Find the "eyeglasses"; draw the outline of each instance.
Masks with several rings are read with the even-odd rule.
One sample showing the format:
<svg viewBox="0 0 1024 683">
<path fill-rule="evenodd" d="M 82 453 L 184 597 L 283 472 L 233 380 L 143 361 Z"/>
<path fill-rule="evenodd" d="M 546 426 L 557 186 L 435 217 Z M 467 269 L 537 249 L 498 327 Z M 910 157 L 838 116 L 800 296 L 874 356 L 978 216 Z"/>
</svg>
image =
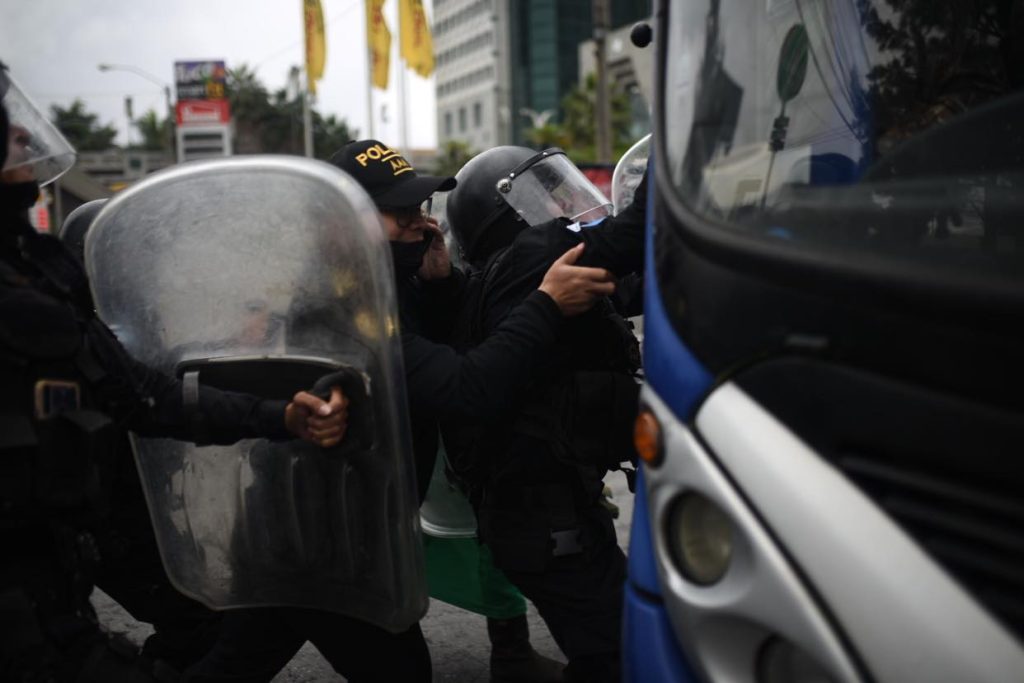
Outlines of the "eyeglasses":
<svg viewBox="0 0 1024 683">
<path fill-rule="evenodd" d="M 399 228 L 403 230 L 407 229 L 423 218 L 430 216 L 432 207 L 433 197 L 431 196 L 420 205 L 412 207 L 391 208 L 393 207 L 381 208 L 381 211 L 393 217 Z"/>
</svg>

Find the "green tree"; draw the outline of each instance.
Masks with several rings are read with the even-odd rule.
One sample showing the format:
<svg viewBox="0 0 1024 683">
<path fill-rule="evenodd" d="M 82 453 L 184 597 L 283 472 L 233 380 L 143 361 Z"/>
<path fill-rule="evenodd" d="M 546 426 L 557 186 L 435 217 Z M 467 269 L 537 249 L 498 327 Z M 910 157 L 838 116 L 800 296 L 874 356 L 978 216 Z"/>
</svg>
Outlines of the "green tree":
<svg viewBox="0 0 1024 683">
<path fill-rule="evenodd" d="M 136 147 L 146 150 L 159 151 L 168 149 L 171 134 L 168 117 L 160 118 L 154 110 L 149 110 L 135 121 L 134 125 L 142 137 L 142 142 Z"/>
<path fill-rule="evenodd" d="M 252 69 L 247 65 L 243 64 L 235 69 L 229 69 L 227 74 L 226 93 L 235 125 L 235 150 L 238 154 L 277 152 L 280 141 L 288 136 L 274 129 L 274 109 L 269 92 Z"/>
<path fill-rule="evenodd" d="M 527 138 L 532 145 L 539 149 L 554 147 L 560 147 L 564 149 L 570 148 L 572 139 L 565 126 L 549 122 L 543 125 L 529 129 L 526 133 Z"/>
<path fill-rule="evenodd" d="M 302 96 L 289 98 L 287 90 L 281 89 L 270 93 L 252 69 L 245 64 L 228 71 L 227 95 L 236 127 L 235 149 L 237 153 L 271 153 L 300 155 L 304 154 Z M 356 132 L 348 126 L 347 122 L 333 115 L 323 116 L 314 109 L 312 113 L 314 154 L 318 158 L 326 158 L 354 137 Z"/>
<path fill-rule="evenodd" d="M 475 151 L 471 149 L 468 143 L 458 140 L 450 140 L 443 145 L 436 162 L 434 173 L 440 176 L 453 176 L 471 159 L 476 155 Z"/>
<path fill-rule="evenodd" d="M 57 105 L 51 105 L 52 122 L 77 151 L 103 151 L 116 146 L 112 142 L 118 133 L 112 125 L 99 126 L 97 115 L 86 111 L 84 102 L 76 98 L 68 108 L 64 108 Z"/>
<path fill-rule="evenodd" d="M 269 92 L 252 69 L 247 65 L 243 64 L 235 69 L 229 69 L 227 73 L 226 95 L 230 105 L 232 113 L 236 120 L 251 121 L 257 121 L 268 113 L 271 108 Z"/>
<path fill-rule="evenodd" d="M 358 136 L 358 131 L 350 127 L 344 119 L 339 119 L 333 115 L 323 116 L 315 110 L 312 113 L 314 129 L 314 157 L 321 159 L 326 159 L 344 145 Z"/>
<path fill-rule="evenodd" d="M 890 145 L 1020 87 L 1019 66 L 1024 59 L 1018 40 L 1024 19 L 1019 0 L 886 0 L 887 8 L 879 9 L 880 2 L 857 1 L 866 33 L 879 47 L 879 57 L 868 75 L 869 89 L 866 100 L 871 103 L 875 136 Z"/>
<path fill-rule="evenodd" d="M 596 129 L 597 83 L 595 74 L 589 74 L 581 87 L 577 85 L 564 96 L 561 103 L 561 122 L 545 124 L 526 131 L 527 138 L 537 147 L 560 146 L 577 162 L 593 162 L 596 157 Z M 634 141 L 630 136 L 632 116 L 629 98 L 625 93 L 613 92 L 610 97 L 612 140 L 613 152 L 620 157 Z"/>
</svg>

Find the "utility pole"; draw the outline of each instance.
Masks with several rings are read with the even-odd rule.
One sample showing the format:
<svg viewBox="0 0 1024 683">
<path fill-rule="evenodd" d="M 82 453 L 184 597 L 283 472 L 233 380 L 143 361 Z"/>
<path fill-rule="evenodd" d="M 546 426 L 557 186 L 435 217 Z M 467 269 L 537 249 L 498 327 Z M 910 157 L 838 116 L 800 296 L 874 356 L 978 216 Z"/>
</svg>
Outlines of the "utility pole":
<svg viewBox="0 0 1024 683">
<path fill-rule="evenodd" d="M 307 70 L 306 75 L 306 87 L 303 94 L 303 114 L 304 136 L 304 153 L 307 158 L 312 158 L 314 155 L 314 147 L 311 99 L 313 96 L 310 90 L 309 76 Z"/>
<path fill-rule="evenodd" d="M 129 95 L 124 97 L 124 103 L 125 113 L 128 124 L 126 130 L 126 147 L 131 147 L 131 129 L 134 123 L 133 104 L 132 97 Z"/>
<path fill-rule="evenodd" d="M 286 99 L 288 102 L 299 101 L 299 98 L 305 98 L 306 94 L 304 91 L 302 81 L 302 69 L 297 65 L 293 65 L 290 69 L 286 89 Z M 300 124 L 302 127 L 301 133 L 302 137 L 301 145 L 304 153 L 305 147 L 304 119 L 301 124 L 297 122 L 296 117 L 289 115 L 288 119 L 289 123 L 289 131 L 288 136 L 289 146 L 294 145 L 297 150 L 300 145 L 298 138 L 300 131 Z M 303 104 L 302 114 L 303 118 L 305 114 L 305 107 Z"/>
<path fill-rule="evenodd" d="M 171 94 L 169 85 L 164 85 L 163 88 L 165 100 L 166 112 L 166 125 L 168 132 L 168 151 L 173 163 L 178 163 L 178 157 L 176 147 L 176 113 L 171 103 Z"/>
<path fill-rule="evenodd" d="M 596 156 L 599 163 L 610 164 L 612 160 L 611 127 L 611 117 L 606 58 L 606 39 L 610 21 L 608 0 L 592 0 L 595 52 L 596 74 Z"/>
</svg>

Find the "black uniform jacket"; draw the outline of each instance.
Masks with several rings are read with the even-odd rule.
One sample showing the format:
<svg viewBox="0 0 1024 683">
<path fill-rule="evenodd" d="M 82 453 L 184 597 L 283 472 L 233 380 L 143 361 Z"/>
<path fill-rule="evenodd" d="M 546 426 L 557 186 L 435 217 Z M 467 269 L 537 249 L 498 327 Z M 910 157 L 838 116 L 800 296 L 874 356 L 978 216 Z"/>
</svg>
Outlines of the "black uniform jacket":
<svg viewBox="0 0 1024 683">
<path fill-rule="evenodd" d="M 124 426 L 143 436 L 166 437 L 206 443 L 228 444 L 248 437 L 289 438 L 284 422 L 284 403 L 200 386 L 199 406 L 193 417 L 186 415 L 180 381 L 157 372 L 134 360 L 95 315 L 84 270 L 74 256 L 55 237 L 37 234 L 23 217 L 9 214 L 0 215 L 0 375 L 0 413 L 5 421 L 24 421 L 32 414 L 34 385 L 41 379 L 64 373 L 82 384 L 83 399 Z"/>
<path fill-rule="evenodd" d="M 506 249 L 494 256 L 485 267 L 476 334 L 486 336 L 506 322 L 511 311 L 538 285 L 553 262 L 571 248 L 582 242 L 586 245 L 576 264 L 607 269 L 619 277 L 642 271 L 644 258 L 645 193 L 638 189 L 636 202 L 620 214 L 587 227 L 557 219 L 524 229 Z M 624 348 L 621 336 L 609 339 L 606 321 L 606 305 L 565 321 L 559 340 L 535 375 L 537 382 L 530 386 L 522 401 L 511 407 L 502 419 L 489 421 L 488 439 L 494 443 L 486 449 L 489 489 L 513 489 L 529 483 L 542 484 L 560 480 L 576 480 L 578 469 L 558 463 L 542 439 L 512 435 L 508 431 L 529 403 L 543 408 L 549 380 L 559 377 L 567 369 L 607 370 L 610 358 L 618 358 Z M 447 422 L 443 427 L 446 439 L 465 448 L 465 429 Z"/>
<path fill-rule="evenodd" d="M 461 271 L 453 269 L 452 276 L 440 282 L 422 283 L 414 277 L 400 279 L 398 283 L 401 334 L 420 497 L 424 497 L 432 471 L 438 443 L 438 420 L 491 420 L 512 409 L 521 393 L 536 376 L 559 336 L 562 317 L 554 301 L 545 293 L 536 291 L 521 299 L 518 304 L 481 344 L 461 355 L 446 343 L 462 300 L 466 279 Z"/>
<path fill-rule="evenodd" d="M 617 216 L 608 218 L 590 227 L 570 223 L 567 219 L 556 219 L 540 225 L 528 227 L 518 234 L 495 267 L 494 272 L 487 275 L 487 287 L 484 295 L 482 328 L 485 333 L 496 328 L 528 293 L 539 285 L 551 264 L 568 250 L 581 242 L 586 245 L 576 265 L 605 268 L 619 277 L 642 271 L 644 256 L 645 198 L 646 180 L 638 189 L 636 201 Z"/>
</svg>

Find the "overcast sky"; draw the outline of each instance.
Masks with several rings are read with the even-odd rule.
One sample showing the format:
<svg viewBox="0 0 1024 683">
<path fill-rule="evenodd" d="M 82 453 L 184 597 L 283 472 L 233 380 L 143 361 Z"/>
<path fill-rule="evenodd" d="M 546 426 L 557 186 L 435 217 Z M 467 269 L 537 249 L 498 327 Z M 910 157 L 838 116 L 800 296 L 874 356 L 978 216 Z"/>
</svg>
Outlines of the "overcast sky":
<svg viewBox="0 0 1024 683">
<path fill-rule="evenodd" d="M 123 97 L 132 95 L 136 117 L 150 109 L 161 111 L 165 105 L 162 88 L 135 74 L 98 71 L 98 63 L 131 65 L 150 73 L 173 88 L 173 62 L 222 58 L 230 69 L 244 63 L 253 67 L 269 90 L 285 87 L 289 68 L 303 62 L 302 0 L 0 0 L 0 56 L 22 87 L 47 113 L 51 104 L 69 105 L 76 97 L 85 101 L 88 109 L 119 130 L 119 142 L 124 143 L 127 125 Z M 327 60 L 323 79 L 319 85 L 317 110 L 344 118 L 364 137 L 368 134 L 367 83 L 364 0 L 321 0 L 327 31 Z M 397 0 L 387 0 L 384 11 L 393 37 L 389 93 L 374 89 L 374 135 L 389 144 L 400 145 L 398 87 L 399 78 Z M 406 69 L 409 144 L 413 147 L 436 146 L 435 106 L 433 78 L 423 79 Z M 432 16 L 432 0 L 424 0 L 429 20 Z"/>
</svg>

